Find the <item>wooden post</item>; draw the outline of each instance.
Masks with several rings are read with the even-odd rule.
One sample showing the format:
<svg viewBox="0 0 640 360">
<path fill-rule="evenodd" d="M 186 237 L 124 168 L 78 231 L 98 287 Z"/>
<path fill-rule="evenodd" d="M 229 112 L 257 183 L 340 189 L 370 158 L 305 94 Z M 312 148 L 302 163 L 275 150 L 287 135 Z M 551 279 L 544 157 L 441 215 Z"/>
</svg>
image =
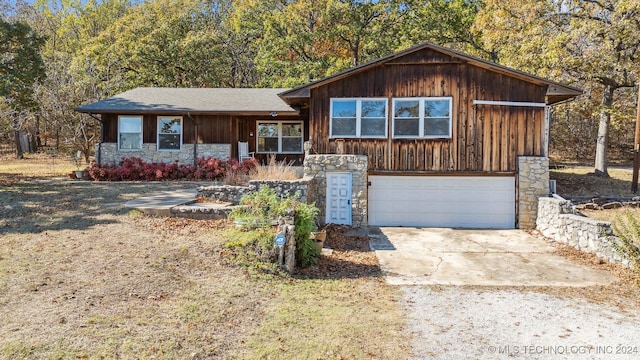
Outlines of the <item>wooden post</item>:
<svg viewBox="0 0 640 360">
<path fill-rule="evenodd" d="M 634 143 L 634 162 L 633 167 L 632 186 L 631 191 L 637 194 L 638 186 L 638 175 L 640 167 L 640 83 L 638 83 L 638 96 L 636 118 L 635 136 Z"/>
</svg>

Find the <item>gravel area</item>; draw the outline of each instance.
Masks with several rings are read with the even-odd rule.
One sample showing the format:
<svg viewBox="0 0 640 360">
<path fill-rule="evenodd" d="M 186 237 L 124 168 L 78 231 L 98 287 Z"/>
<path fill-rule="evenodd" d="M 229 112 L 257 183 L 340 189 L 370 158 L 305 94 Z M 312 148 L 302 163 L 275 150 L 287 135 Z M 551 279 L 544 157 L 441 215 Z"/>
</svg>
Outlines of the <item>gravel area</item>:
<svg viewBox="0 0 640 360">
<path fill-rule="evenodd" d="M 624 308 L 604 303 L 596 303 L 574 297 L 562 298 L 551 294 L 522 290 L 448 287 L 406 286 L 402 290 L 403 296 L 402 305 L 408 315 L 408 329 L 413 335 L 413 354 L 416 359 L 499 359 L 524 358 L 531 359 L 640 359 L 640 315 L 635 307 L 628 311 Z"/>
</svg>

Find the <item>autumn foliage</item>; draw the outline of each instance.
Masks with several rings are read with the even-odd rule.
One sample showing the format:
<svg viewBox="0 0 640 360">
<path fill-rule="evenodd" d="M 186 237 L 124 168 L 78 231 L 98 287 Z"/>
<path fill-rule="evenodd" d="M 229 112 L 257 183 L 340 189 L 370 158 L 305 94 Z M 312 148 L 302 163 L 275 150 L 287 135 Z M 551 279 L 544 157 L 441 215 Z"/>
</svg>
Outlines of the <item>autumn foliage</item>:
<svg viewBox="0 0 640 360">
<path fill-rule="evenodd" d="M 218 180 L 230 175 L 243 174 L 247 174 L 257 166 L 255 160 L 249 159 L 239 162 L 235 159 L 223 160 L 212 158 L 197 158 L 194 165 L 178 164 L 177 161 L 171 163 L 155 162 L 149 163 L 140 158 L 134 157 L 130 158 L 123 158 L 118 165 L 109 165 L 93 163 L 88 170 L 89 177 L 93 180 L 98 181 L 158 181 L 181 180 Z"/>
</svg>

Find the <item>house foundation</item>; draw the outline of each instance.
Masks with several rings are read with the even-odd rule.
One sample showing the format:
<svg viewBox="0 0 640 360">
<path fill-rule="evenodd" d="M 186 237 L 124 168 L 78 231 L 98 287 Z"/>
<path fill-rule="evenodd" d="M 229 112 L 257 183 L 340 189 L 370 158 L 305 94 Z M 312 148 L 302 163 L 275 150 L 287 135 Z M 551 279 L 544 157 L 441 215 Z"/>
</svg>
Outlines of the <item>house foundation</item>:
<svg viewBox="0 0 640 360">
<path fill-rule="evenodd" d="M 128 158 L 135 157 L 140 158 L 147 162 L 154 163 L 171 163 L 176 161 L 182 164 L 194 164 L 194 144 L 183 144 L 181 150 L 177 151 L 158 151 L 156 143 L 143 143 L 141 150 L 129 150 L 123 151 L 118 149 L 118 143 L 102 143 L 95 146 L 96 160 L 100 159 L 100 164 L 107 165 L 116 165 L 124 158 Z M 228 160 L 231 156 L 231 144 L 197 144 L 195 158 L 215 158 L 223 160 Z"/>
</svg>

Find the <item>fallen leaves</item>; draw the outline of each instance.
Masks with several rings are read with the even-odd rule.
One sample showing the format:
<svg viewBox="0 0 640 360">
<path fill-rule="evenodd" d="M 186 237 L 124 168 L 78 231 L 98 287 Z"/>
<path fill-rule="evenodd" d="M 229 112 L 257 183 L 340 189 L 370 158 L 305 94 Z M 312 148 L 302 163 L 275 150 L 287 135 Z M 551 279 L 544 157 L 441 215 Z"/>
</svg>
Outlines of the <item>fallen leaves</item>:
<svg viewBox="0 0 640 360">
<path fill-rule="evenodd" d="M 362 278 L 381 277 L 382 275 L 377 258 L 374 252 L 370 250 L 368 237 L 347 234 L 353 229 L 349 227 L 337 225 L 329 225 L 326 227 L 327 233 L 327 239 L 324 246 L 333 250 L 329 253 L 325 252 L 319 260 L 318 265 L 297 270 L 298 274 L 305 277 L 337 279 L 348 278 Z"/>
</svg>

